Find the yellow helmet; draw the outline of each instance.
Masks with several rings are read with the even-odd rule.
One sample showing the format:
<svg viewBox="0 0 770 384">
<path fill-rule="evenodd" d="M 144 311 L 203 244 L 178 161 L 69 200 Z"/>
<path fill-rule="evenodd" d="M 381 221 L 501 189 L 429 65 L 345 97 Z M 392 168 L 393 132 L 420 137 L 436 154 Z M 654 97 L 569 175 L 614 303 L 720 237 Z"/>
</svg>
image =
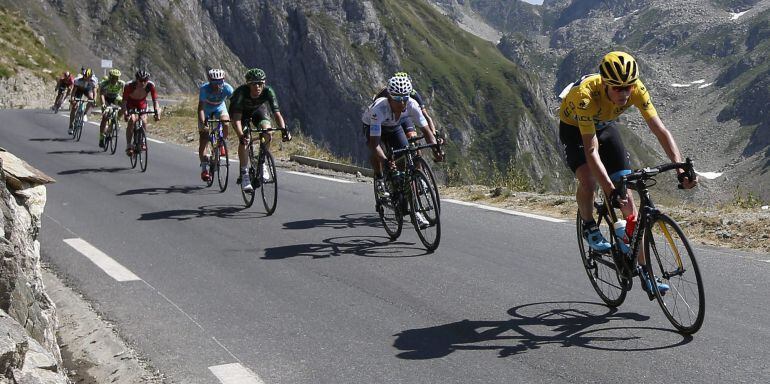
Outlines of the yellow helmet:
<svg viewBox="0 0 770 384">
<path fill-rule="evenodd" d="M 604 83 L 611 86 L 626 86 L 634 84 L 639 79 L 639 73 L 637 64 L 635 60 L 630 54 L 619 51 L 614 51 L 605 55 L 600 65 L 600 71 L 601 77 Z"/>
</svg>

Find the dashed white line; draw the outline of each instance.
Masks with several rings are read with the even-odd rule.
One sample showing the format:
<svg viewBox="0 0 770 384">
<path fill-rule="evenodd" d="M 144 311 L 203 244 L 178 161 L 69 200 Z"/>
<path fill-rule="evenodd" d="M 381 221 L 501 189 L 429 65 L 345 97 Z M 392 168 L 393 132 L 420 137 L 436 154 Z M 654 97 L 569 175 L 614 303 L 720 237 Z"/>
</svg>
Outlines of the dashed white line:
<svg viewBox="0 0 770 384">
<path fill-rule="evenodd" d="M 147 140 L 155 143 L 164 144 L 164 142 L 159 140 L 153 139 L 148 137 Z"/>
<path fill-rule="evenodd" d="M 164 144 L 164 142 L 159 140 L 154 139 L 147 137 L 147 140 L 152 142 L 160 144 Z M 100 126 L 100 122 L 96 122 L 90 121 L 88 123 L 96 126 Z M 60 115 L 67 117 L 67 118 L 71 117 L 67 114 L 63 113 Z"/>
<path fill-rule="evenodd" d="M 208 367 L 209 370 L 224 384 L 264 384 L 264 382 L 254 373 L 239 363 L 234 363 L 232 364 L 227 364 Z"/>
<path fill-rule="evenodd" d="M 89 243 L 82 239 L 78 238 L 71 238 L 69 239 L 63 239 L 63 241 L 85 256 L 106 273 L 114 279 L 120 282 L 141 280 L 139 277 L 110 257 Z"/>
<path fill-rule="evenodd" d="M 316 178 L 335 182 L 342 183 L 355 183 L 352 181 L 323 176 L 305 173 L 293 171 L 287 171 L 287 173 L 304 176 Z"/>
<path fill-rule="evenodd" d="M 469 206 L 502 213 L 519 216 L 527 217 L 550 222 L 559 223 L 564 223 L 566 220 L 559 219 L 533 214 L 515 211 L 474 203 L 467 202 L 451 199 L 441 199 L 444 201 L 456 204 L 461 205 Z"/>
</svg>

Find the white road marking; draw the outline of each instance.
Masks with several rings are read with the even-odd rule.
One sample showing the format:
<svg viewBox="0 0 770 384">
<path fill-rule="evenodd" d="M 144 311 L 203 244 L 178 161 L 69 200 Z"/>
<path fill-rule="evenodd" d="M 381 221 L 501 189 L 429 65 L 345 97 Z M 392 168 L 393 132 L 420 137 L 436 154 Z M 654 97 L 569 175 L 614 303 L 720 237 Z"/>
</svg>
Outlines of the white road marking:
<svg viewBox="0 0 770 384">
<path fill-rule="evenodd" d="M 159 140 L 154 139 L 147 137 L 147 140 L 153 142 L 160 144 L 164 144 L 164 142 Z M 88 123 L 96 126 L 100 126 L 100 122 L 96 122 L 90 121 Z M 67 114 L 62 113 L 61 115 L 66 117 L 68 118 L 71 117 Z"/>
<path fill-rule="evenodd" d="M 227 364 L 208 367 L 209 370 L 224 384 L 264 384 L 264 382 L 254 373 L 239 363 L 234 363 L 232 364 Z"/>
<path fill-rule="evenodd" d="M 559 223 L 563 223 L 567 221 L 559 219 L 533 214 L 509 210 L 475 203 L 467 202 L 451 199 L 441 199 L 444 201 L 460 205 L 464 205 L 507 214 L 526 217 L 550 222 Z"/>
<path fill-rule="evenodd" d="M 147 137 L 147 140 L 155 143 L 164 144 L 164 143 L 165 142 L 161 141 Z"/>
<path fill-rule="evenodd" d="M 323 176 L 305 173 L 293 171 L 287 171 L 287 173 L 304 176 L 316 178 L 341 183 L 355 183 L 352 181 Z"/>
<path fill-rule="evenodd" d="M 120 282 L 141 280 L 139 277 L 110 257 L 89 243 L 82 239 L 79 238 L 63 239 L 62 240 L 89 259 L 111 277 Z"/>
</svg>

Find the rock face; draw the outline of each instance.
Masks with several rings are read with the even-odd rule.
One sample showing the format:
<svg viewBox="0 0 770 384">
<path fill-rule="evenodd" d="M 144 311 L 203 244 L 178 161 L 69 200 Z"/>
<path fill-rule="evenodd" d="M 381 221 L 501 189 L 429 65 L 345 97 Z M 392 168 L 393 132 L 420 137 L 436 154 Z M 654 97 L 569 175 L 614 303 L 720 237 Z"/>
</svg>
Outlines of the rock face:
<svg viewBox="0 0 770 384">
<path fill-rule="evenodd" d="M 46 199 L 46 188 L 33 180 L 41 180 L 43 176 L 8 153 L 3 151 L 0 162 L 0 311 L 0 374 L 13 383 L 68 383 L 66 376 L 60 371 L 61 357 L 55 334 L 58 324 L 53 303 L 45 291 L 41 278 L 38 235 L 41 227 L 41 218 Z M 6 177 L 4 164 L 9 164 L 8 168 L 21 169 L 26 171 Z M 9 189 L 7 181 L 12 179 L 15 185 L 26 187 L 19 190 L 13 188 Z"/>
<path fill-rule="evenodd" d="M 53 104 L 52 91 L 55 85 L 52 81 L 39 78 L 33 73 L 23 68 L 19 68 L 19 73 L 16 74 L 9 78 L 0 78 L 0 108 L 6 109 L 23 108 L 48 108 Z"/>
</svg>

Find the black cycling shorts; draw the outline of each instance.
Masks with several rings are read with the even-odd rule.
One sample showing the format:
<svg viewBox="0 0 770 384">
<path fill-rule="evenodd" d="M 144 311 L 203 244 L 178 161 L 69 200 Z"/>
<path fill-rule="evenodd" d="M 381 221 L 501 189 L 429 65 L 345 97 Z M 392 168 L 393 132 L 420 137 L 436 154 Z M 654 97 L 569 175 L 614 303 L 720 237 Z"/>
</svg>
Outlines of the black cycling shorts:
<svg viewBox="0 0 770 384">
<path fill-rule="evenodd" d="M 621 139 L 618 128 L 615 123 L 610 123 L 604 128 L 596 132 L 599 145 L 598 151 L 601 160 L 607 172 L 607 174 L 611 176 L 617 172 L 630 169 L 630 160 L 627 152 Z M 560 122 L 559 131 L 559 135 L 564 151 L 567 164 L 574 173 L 581 166 L 587 162 L 579 127 Z"/>
<path fill-rule="evenodd" d="M 381 135 L 380 137 L 381 143 L 392 148 L 397 149 L 406 148 L 408 145 L 408 141 L 404 130 L 401 125 L 391 127 L 381 126 Z M 369 135 L 370 126 L 366 124 L 363 124 L 363 129 L 367 144 L 371 135 Z"/>
<path fill-rule="evenodd" d="M 270 115 L 267 108 L 267 104 L 263 103 L 255 110 L 249 114 L 243 114 L 241 119 L 244 126 L 246 122 L 250 122 L 252 127 L 259 128 L 261 122 L 266 120 L 267 121 L 271 121 Z"/>
</svg>

